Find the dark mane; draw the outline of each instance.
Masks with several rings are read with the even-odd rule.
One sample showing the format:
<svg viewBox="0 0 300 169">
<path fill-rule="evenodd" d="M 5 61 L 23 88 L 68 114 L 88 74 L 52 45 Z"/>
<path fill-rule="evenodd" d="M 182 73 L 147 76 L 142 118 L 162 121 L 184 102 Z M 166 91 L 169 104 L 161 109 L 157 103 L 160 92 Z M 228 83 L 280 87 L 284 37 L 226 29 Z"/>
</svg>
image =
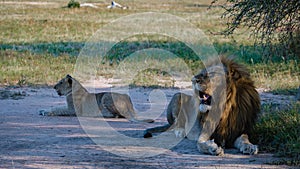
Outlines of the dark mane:
<svg viewBox="0 0 300 169">
<path fill-rule="evenodd" d="M 249 134 L 257 118 L 257 116 L 260 111 L 260 98 L 258 93 L 255 88 L 253 80 L 252 80 L 248 71 L 243 65 L 237 63 L 232 59 L 222 57 L 220 62 L 224 65 L 226 72 L 226 79 L 227 83 L 226 92 L 226 101 L 224 110 L 220 121 L 216 129 L 212 135 L 210 139 L 214 139 L 217 144 L 221 146 L 229 147 L 233 146 L 235 140 L 242 134 Z"/>
</svg>

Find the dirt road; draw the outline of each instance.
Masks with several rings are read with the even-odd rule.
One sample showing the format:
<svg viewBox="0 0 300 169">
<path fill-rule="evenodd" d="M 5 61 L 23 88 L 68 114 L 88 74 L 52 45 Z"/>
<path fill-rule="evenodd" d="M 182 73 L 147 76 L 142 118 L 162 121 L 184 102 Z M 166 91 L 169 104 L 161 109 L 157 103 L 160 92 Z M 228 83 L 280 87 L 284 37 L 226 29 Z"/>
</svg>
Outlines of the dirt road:
<svg viewBox="0 0 300 169">
<path fill-rule="evenodd" d="M 200 154 L 197 150 L 195 142 L 184 139 L 177 145 L 170 149 L 160 149 L 162 154 L 150 157 L 142 158 L 136 158 L 120 156 L 104 150 L 101 146 L 95 144 L 82 128 L 77 117 L 47 117 L 41 116 L 37 113 L 39 109 L 48 108 L 65 104 L 63 97 L 58 97 L 54 90 L 49 88 L 34 89 L 30 88 L 18 88 L 11 91 L 20 91 L 27 94 L 24 98 L 16 100 L 10 98 L 6 99 L 0 100 L 0 168 L 115 168 L 200 168 L 288 168 L 288 166 L 267 165 L 266 163 L 276 160 L 271 154 L 261 153 L 253 156 L 243 155 L 234 150 L 226 150 L 224 157 L 218 157 Z M 150 127 L 162 124 L 166 122 L 165 115 L 163 114 L 153 124 L 137 123 L 131 123 L 124 119 L 105 119 L 116 131 L 128 136 L 142 139 L 144 129 Z M 130 91 L 135 108 L 140 112 L 144 112 L 139 115 L 146 117 L 145 113 L 150 109 L 149 96 L 151 90 L 137 88 Z M 129 152 L 137 151 L 143 153 L 147 153 L 149 149 L 142 147 L 125 147 L 116 148 L 118 151 Z M 159 92 L 167 93 L 165 98 L 169 100 L 174 92 L 173 90 L 163 89 Z M 162 105 L 161 110 L 163 112 L 164 108 Z M 157 91 L 156 94 L 162 94 Z"/>
</svg>

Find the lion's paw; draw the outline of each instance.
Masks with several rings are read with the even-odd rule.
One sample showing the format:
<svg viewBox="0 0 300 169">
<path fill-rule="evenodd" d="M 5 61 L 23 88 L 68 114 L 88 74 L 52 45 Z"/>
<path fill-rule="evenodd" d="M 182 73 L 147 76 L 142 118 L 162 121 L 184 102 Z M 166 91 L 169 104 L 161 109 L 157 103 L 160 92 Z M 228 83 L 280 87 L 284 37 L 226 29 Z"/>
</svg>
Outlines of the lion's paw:
<svg viewBox="0 0 300 169">
<path fill-rule="evenodd" d="M 257 145 L 249 144 L 243 144 L 240 148 L 240 152 L 243 152 L 241 153 L 246 154 L 253 155 L 258 153 L 258 147 Z"/>
<path fill-rule="evenodd" d="M 185 133 L 185 129 L 183 128 L 175 128 L 174 131 L 176 137 L 178 138 L 182 138 L 186 136 Z"/>
<path fill-rule="evenodd" d="M 200 152 L 207 154 L 215 155 L 220 156 L 224 155 L 224 150 L 215 143 L 214 140 L 207 140 L 209 141 L 197 143 L 197 147 Z"/>
</svg>

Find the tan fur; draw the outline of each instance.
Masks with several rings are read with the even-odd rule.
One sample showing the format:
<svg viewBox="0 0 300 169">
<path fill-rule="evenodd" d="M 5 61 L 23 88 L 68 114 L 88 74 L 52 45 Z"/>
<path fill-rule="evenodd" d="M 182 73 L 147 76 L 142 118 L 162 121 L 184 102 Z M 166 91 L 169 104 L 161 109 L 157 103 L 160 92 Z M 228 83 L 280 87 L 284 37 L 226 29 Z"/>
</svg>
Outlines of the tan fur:
<svg viewBox="0 0 300 169">
<path fill-rule="evenodd" d="M 193 96 L 188 96 L 184 94 L 175 94 L 170 103 L 167 110 L 167 117 L 169 124 L 164 126 L 146 129 L 144 137 L 151 137 L 152 133 L 166 131 L 170 126 L 177 136 L 183 137 L 186 136 L 190 139 L 196 138 L 198 150 L 203 153 L 215 155 L 221 155 L 224 153 L 223 148 L 228 147 L 234 147 L 238 149 L 243 153 L 250 154 L 256 154 L 258 150 L 257 146 L 250 143 L 248 135 L 260 111 L 260 99 L 248 72 L 242 65 L 238 64 L 231 59 L 221 58 L 221 65 L 216 60 L 206 65 L 206 69 L 201 70 L 198 74 L 193 77 L 192 81 L 194 93 Z M 199 91 L 203 92 L 212 96 L 213 100 L 212 101 L 211 110 L 206 114 L 201 113 L 199 110 L 200 101 L 199 100 Z M 221 83 L 223 80 L 224 84 Z"/>
<path fill-rule="evenodd" d="M 163 132 L 169 130 L 173 131 L 175 133 L 176 137 L 187 137 L 192 140 L 197 140 L 199 136 L 200 132 L 199 123 L 205 116 L 205 114 L 203 114 L 199 113 L 198 109 L 199 103 L 200 105 L 199 99 L 189 95 L 182 93 L 178 93 L 174 94 L 167 108 L 167 116 L 168 124 L 162 126 L 146 129 L 144 135 L 145 138 L 152 137 L 152 133 Z"/>
<path fill-rule="evenodd" d="M 72 115 L 83 116 L 90 116 L 95 117 L 100 116 L 109 118 L 116 117 L 124 117 L 131 121 L 140 122 L 152 122 L 155 120 L 149 119 L 138 119 L 135 111 L 134 110 L 133 105 L 129 96 L 125 94 L 113 93 L 114 92 L 89 93 L 77 80 L 73 78 L 69 75 L 59 81 L 54 87 L 54 88 L 60 96 L 65 95 L 67 103 L 67 107 L 56 108 L 49 110 L 44 110 L 40 111 L 40 115 L 55 116 L 53 115 L 62 116 L 68 116 Z"/>
</svg>

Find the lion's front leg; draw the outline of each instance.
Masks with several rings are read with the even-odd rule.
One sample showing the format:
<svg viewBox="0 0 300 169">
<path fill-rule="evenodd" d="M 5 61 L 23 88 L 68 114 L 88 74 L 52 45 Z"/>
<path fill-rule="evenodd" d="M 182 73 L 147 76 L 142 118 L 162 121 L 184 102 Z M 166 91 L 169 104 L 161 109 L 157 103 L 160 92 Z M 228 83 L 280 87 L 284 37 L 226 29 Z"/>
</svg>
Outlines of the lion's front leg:
<svg viewBox="0 0 300 169">
<path fill-rule="evenodd" d="M 211 135 L 212 135 L 216 128 L 220 120 L 220 113 L 221 111 L 215 109 L 215 110 L 210 109 L 213 111 L 209 111 L 204 118 L 203 120 L 202 118 L 201 127 L 202 127 L 200 135 L 197 142 L 197 146 L 198 150 L 202 153 L 214 155 L 220 155 L 220 156 L 224 154 L 224 152 L 223 148 L 217 145 L 214 141 L 215 140 L 210 140 Z M 200 106 L 199 109 L 201 112 Z"/>
<path fill-rule="evenodd" d="M 224 150 L 215 143 L 214 140 L 207 140 L 209 141 L 199 142 L 198 140 L 197 147 L 198 149 L 201 153 L 215 155 L 220 156 L 224 154 Z"/>
<path fill-rule="evenodd" d="M 258 146 L 251 143 L 250 142 L 248 138 L 248 135 L 247 134 L 243 134 L 239 137 L 238 137 L 234 143 L 235 148 L 236 148 L 241 152 L 244 154 L 248 154 L 253 155 L 258 153 Z"/>
</svg>

